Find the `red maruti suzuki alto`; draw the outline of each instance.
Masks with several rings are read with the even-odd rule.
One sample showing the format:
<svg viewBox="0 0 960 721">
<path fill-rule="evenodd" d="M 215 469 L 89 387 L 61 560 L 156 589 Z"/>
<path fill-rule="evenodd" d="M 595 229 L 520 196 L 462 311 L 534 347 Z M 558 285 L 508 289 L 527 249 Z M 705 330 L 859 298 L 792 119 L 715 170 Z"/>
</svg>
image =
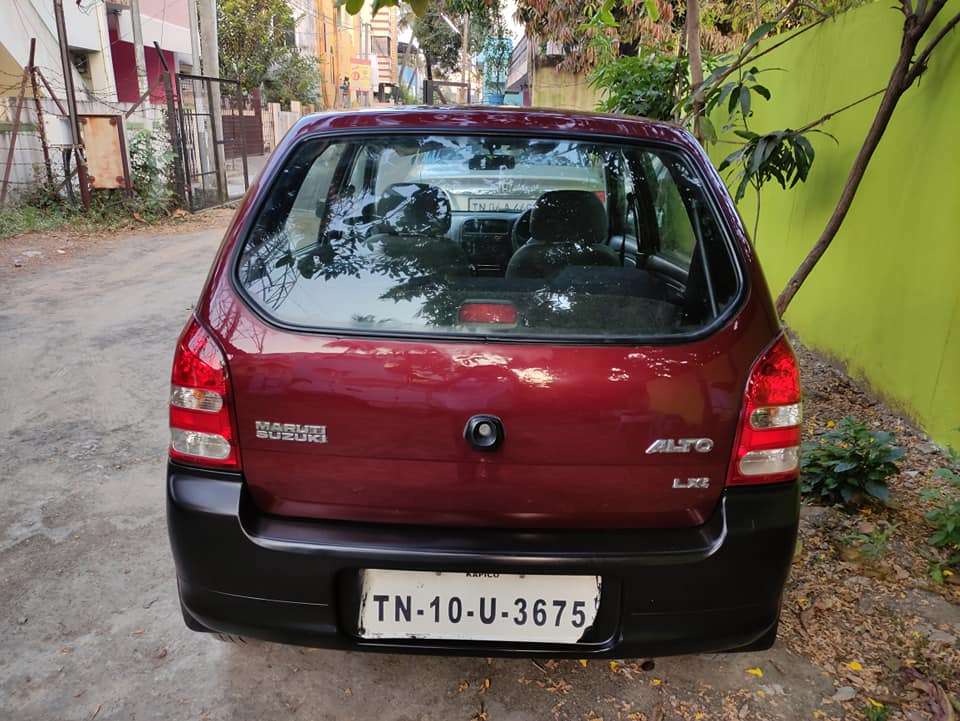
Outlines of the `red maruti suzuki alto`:
<svg viewBox="0 0 960 721">
<path fill-rule="evenodd" d="M 198 303 L 176 346 L 169 407 L 168 522 L 185 622 L 192 630 L 319 646 L 385 651 L 531 656 L 616 657 L 768 648 L 776 637 L 780 600 L 797 533 L 801 401 L 796 361 L 772 307 L 767 286 L 731 200 L 704 153 L 687 133 L 671 125 L 634 118 L 545 110 L 464 107 L 338 112 L 304 117 L 280 143 L 232 221 Z"/>
</svg>

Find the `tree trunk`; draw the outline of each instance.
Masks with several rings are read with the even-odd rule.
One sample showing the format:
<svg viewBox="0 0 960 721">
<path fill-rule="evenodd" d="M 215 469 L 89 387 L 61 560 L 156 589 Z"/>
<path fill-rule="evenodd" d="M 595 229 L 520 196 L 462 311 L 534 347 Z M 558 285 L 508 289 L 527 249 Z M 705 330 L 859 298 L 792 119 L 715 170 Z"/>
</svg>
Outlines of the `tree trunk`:
<svg viewBox="0 0 960 721">
<path fill-rule="evenodd" d="M 703 142 L 700 120 L 703 112 L 702 86 L 704 81 L 702 65 L 700 31 L 701 27 L 700 16 L 699 0 L 688 0 L 686 22 L 687 48 L 689 60 L 692 86 L 694 90 L 693 105 L 694 134 L 698 141 Z"/>
<path fill-rule="evenodd" d="M 777 312 L 782 317 L 793 298 L 819 260 L 823 256 L 840 229 L 845 218 L 849 211 L 864 174 L 897 106 L 898 101 L 908 86 L 906 80 L 910 69 L 911 61 L 920 38 L 908 26 L 904 32 L 900 53 L 876 114 L 850 171 L 837 204 L 820 237 L 788 282 L 776 301 Z"/>
</svg>

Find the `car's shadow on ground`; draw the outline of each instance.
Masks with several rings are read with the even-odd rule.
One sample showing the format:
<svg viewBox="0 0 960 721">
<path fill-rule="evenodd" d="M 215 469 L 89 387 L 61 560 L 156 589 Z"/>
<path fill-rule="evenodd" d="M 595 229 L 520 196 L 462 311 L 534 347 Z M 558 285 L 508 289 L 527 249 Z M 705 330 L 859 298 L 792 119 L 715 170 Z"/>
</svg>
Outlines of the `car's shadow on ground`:
<svg viewBox="0 0 960 721">
<path fill-rule="evenodd" d="M 589 660 L 585 665 L 576 659 L 497 659 L 349 652 L 295 647 L 250 640 L 243 644 L 223 644 L 219 654 L 224 684 L 244 688 L 243 700 L 227 709 L 226 718 L 257 718 L 282 710 L 306 713 L 307 717 L 347 719 L 483 719 L 532 719 L 565 718 L 678 719 L 723 718 L 726 708 L 737 717 L 809 718 L 832 693 L 831 681 L 809 663 L 780 645 L 758 653 L 681 656 L 654 660 L 652 669 L 645 659 Z"/>
</svg>

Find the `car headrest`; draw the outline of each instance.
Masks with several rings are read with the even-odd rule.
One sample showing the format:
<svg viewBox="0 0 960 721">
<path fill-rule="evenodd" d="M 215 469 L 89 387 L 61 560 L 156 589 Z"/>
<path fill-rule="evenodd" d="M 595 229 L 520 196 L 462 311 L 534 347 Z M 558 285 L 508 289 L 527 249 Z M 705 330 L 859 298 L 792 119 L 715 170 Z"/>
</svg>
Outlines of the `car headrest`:
<svg viewBox="0 0 960 721">
<path fill-rule="evenodd" d="M 420 183 L 396 183 L 386 189 L 378 201 L 378 212 L 391 231 L 400 235 L 444 235 L 449 231 L 452 220 L 452 211 L 450 201 L 445 191 L 436 186 Z"/>
<path fill-rule="evenodd" d="M 608 227 L 606 211 L 601 201 L 593 192 L 578 190 L 558 190 L 547 192 L 541 195 L 533 206 L 530 218 L 530 232 L 531 240 L 536 243 L 566 243 L 575 242 L 591 244 L 601 244 L 606 240 Z"/>
</svg>

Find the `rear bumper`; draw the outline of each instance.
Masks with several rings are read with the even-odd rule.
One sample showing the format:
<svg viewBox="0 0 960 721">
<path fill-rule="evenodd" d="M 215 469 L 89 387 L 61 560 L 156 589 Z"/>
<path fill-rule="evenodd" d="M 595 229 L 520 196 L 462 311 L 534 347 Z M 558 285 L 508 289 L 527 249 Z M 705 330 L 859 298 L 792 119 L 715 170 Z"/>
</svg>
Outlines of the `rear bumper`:
<svg viewBox="0 0 960 721">
<path fill-rule="evenodd" d="M 711 520 L 695 529 L 620 531 L 530 531 L 412 527 L 280 519 L 261 515 L 249 498 L 238 475 L 197 470 L 169 464 L 167 484 L 168 525 L 185 613 L 206 629 L 287 643 L 362 650 L 491 655 L 602 657 L 630 657 L 733 650 L 769 642 L 778 620 L 780 598 L 795 544 L 799 504 L 797 483 L 726 490 Z M 360 568 L 531 573 L 600 574 L 604 581 L 599 614 L 591 634 L 576 646 L 361 639 L 355 633 Z"/>
</svg>

